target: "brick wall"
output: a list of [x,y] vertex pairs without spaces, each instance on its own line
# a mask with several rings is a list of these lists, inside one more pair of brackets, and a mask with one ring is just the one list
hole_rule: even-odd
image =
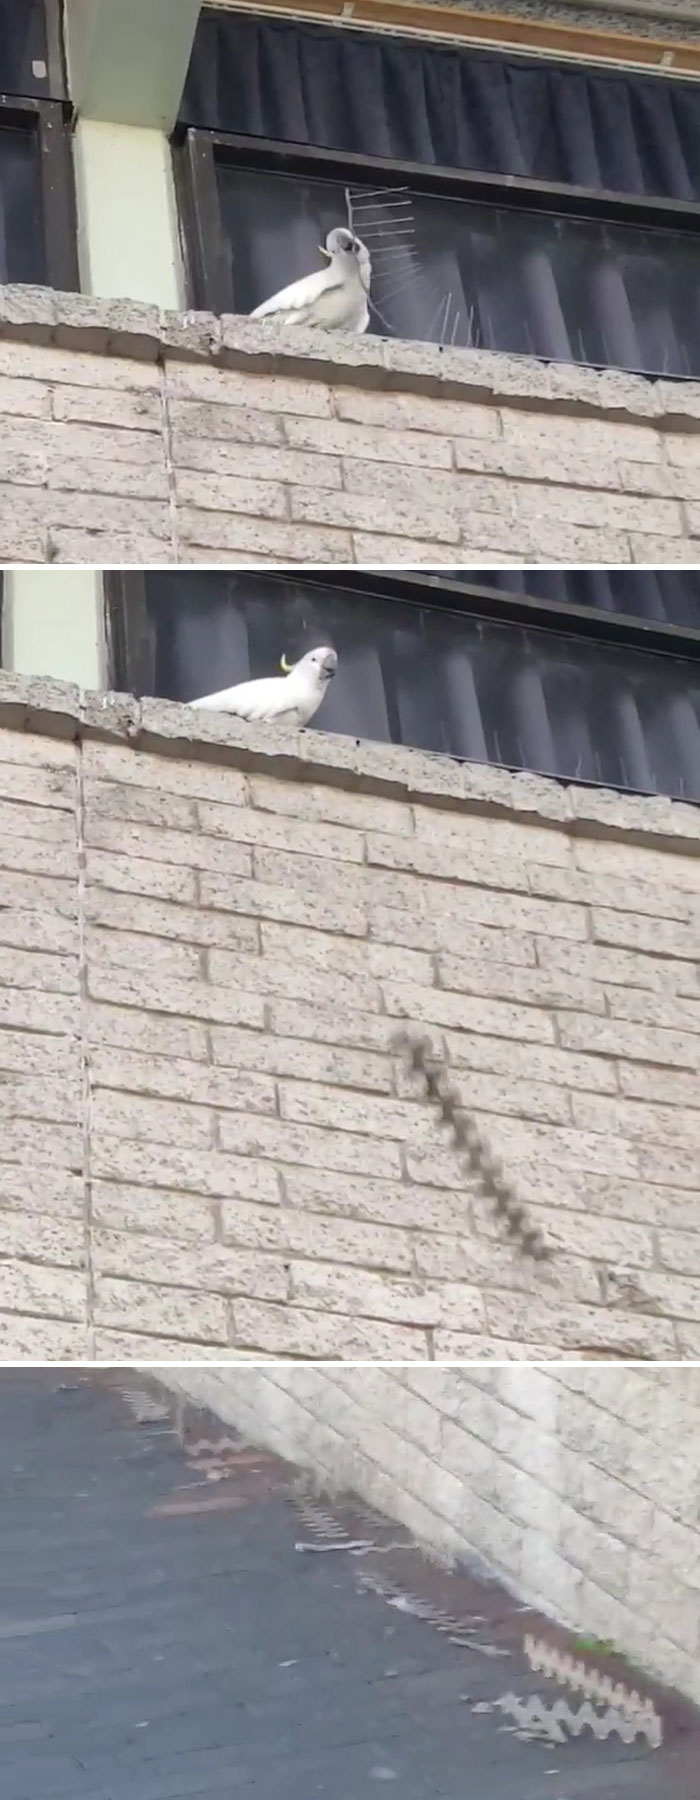
[[[682,45],[694,44],[700,36],[700,27],[690,16],[685,0],[642,0],[641,10],[637,0],[628,0],[629,12],[617,6],[611,11],[604,0],[539,0],[499,0],[497,21],[513,18],[523,22],[529,29],[527,39],[519,30],[518,39],[521,50],[524,44],[566,57],[577,51],[593,62],[602,56],[622,58],[621,46],[609,40],[632,36],[636,39],[680,39]],[[501,50],[511,48],[506,30],[501,27],[500,44],[494,30],[494,0],[451,0],[450,17],[439,19],[439,37],[448,43],[456,41],[454,29],[455,17],[463,10],[469,14],[469,43],[481,35],[487,44]],[[207,0],[207,8],[237,11],[238,0]],[[576,27],[582,27],[587,34],[605,32],[603,45],[590,36],[579,37]],[[397,6],[396,30],[400,32],[403,23],[400,0]],[[484,32],[479,32],[477,21],[481,12],[487,15]],[[327,12],[328,22],[338,22],[330,4]],[[630,61],[635,61],[636,44],[629,52]],[[442,0],[426,0],[426,4],[440,6]],[[677,53],[681,68],[685,66],[681,49]],[[391,21],[391,4],[386,9],[384,17]],[[564,27],[566,36],[559,32],[558,27]]]
[[310,1470],[327,1489],[349,1487],[409,1528],[421,1542],[450,1559],[481,1557],[521,1597],[579,1632],[610,1641],[641,1668],[700,1702],[700,1539],[697,1498],[700,1475],[700,1370],[592,1369],[292,1369],[272,1368],[167,1372],[168,1386],[206,1405],[251,1437]]
[[[0,1068],[4,1085],[0,1164],[0,1345],[6,1355],[241,1353],[412,1358],[606,1352],[653,1357],[700,1354],[700,1214],[698,1196],[700,994],[697,983],[700,810],[667,800],[628,798],[318,733],[247,727],[165,702],[81,693],[65,684],[5,676],[0,680]],[[482,1197],[388,1047],[402,1018],[426,1030],[553,1253],[540,1264],[503,1239],[489,1196]]]
[[700,384],[676,384],[498,355],[295,330],[238,319],[160,313],[155,307],[56,294],[41,289],[5,288],[0,295],[0,557],[11,561],[108,562],[329,561],[520,562],[697,562],[700,556]]

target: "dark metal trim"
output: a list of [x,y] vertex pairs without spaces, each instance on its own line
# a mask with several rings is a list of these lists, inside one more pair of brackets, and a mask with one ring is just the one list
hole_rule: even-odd
[[58,291],[74,292],[80,290],[77,232],[77,212],[70,122],[63,102],[43,102],[39,111],[38,128],[45,256],[47,285]]
[[152,696],[155,686],[156,656],[155,633],[149,619],[146,596],[146,571],[134,569],[111,569],[103,571],[103,585],[108,684],[119,691]]
[[58,290],[78,292],[80,285],[77,244],[77,217],[72,150],[72,136],[68,107],[63,101],[22,98],[2,93],[0,97],[0,130],[6,126],[35,133],[38,149],[43,235],[44,284]]
[[35,96],[19,97],[12,93],[0,92],[0,124],[6,124],[16,128],[32,130],[36,129],[38,116],[42,108],[56,103],[43,100]]
[[195,306],[200,302],[213,313],[233,311],[233,294],[230,268],[224,244],[214,157],[211,144],[195,131],[188,131],[182,141],[174,147],[173,165],[181,226],[187,290]]
[[62,0],[43,0],[45,23],[49,93],[51,97],[63,100],[68,100],[67,74],[63,47],[62,18]]
[[379,179],[387,186],[408,186],[416,192],[522,210],[532,210],[567,217],[633,225],[700,235],[700,204],[644,196],[638,197],[603,189],[597,190],[512,176],[382,159],[265,139],[189,128],[185,136],[198,142],[197,170],[204,168],[206,145],[213,163],[220,159],[242,167],[275,170],[292,175],[313,175],[345,182],[354,176],[358,181]]
[[572,637],[583,637],[632,649],[668,655],[686,660],[700,661],[700,630],[636,618],[626,614],[606,612],[568,602],[552,601],[533,594],[508,593],[471,582],[463,585],[452,578],[411,571],[396,573],[339,570],[331,572],[307,569],[268,572],[272,577],[281,580],[293,574],[314,586],[329,587],[370,595],[495,622],[547,630]]

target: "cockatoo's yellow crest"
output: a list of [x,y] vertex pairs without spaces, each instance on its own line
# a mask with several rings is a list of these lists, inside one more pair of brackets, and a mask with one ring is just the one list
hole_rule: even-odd
[[279,665],[285,674],[289,674],[293,666],[288,663],[285,654],[283,654]]

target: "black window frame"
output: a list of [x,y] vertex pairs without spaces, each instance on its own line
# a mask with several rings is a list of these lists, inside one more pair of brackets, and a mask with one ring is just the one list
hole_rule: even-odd
[[[366,156],[183,125],[172,135],[175,181],[182,225],[189,306],[219,315],[236,312],[233,278],[222,225],[217,182],[217,161],[243,169],[325,179],[356,187],[366,182],[440,198],[470,201],[520,213],[535,211],[557,217],[675,232],[696,237],[700,248],[700,202],[628,194],[487,172],[471,171]],[[663,379],[678,381],[697,380],[697,376],[670,374]],[[580,366],[608,368],[620,365],[586,363]],[[557,360],[554,356],[540,355],[536,359],[545,363]],[[650,381],[661,378],[652,372],[639,371]]]
[[63,40],[63,7],[62,0],[42,0],[45,23],[49,93],[67,101],[69,97],[68,92]]
[[43,278],[39,284],[59,291],[78,292],[80,288],[77,235],[77,215],[72,148],[71,108],[68,102],[0,93],[0,135],[3,128],[23,130],[35,136],[38,158],[42,232]]
[[[498,591],[473,581],[461,584],[451,575],[420,570],[393,572],[356,569],[322,569],[290,568],[261,570],[268,579],[283,581],[293,578],[319,589],[331,587],[350,595],[354,592],[363,599],[398,600],[487,622],[542,628],[553,635],[587,639],[656,656],[666,656],[700,665],[700,629],[648,620],[625,613],[604,612],[568,601],[544,599],[537,595]],[[147,612],[147,570],[124,569],[103,571],[109,678],[122,691],[153,696],[155,680],[155,638]],[[542,776],[561,785],[597,788],[614,784],[549,772]],[[203,565],[188,572],[193,575],[215,572],[225,577],[226,569],[209,570]],[[449,752],[433,752],[460,763],[471,760]],[[629,795],[643,790],[619,786],[612,790]],[[700,805],[692,796],[685,804]],[[506,767],[493,761],[486,766]]]
[[109,688],[138,696],[152,694],[155,680],[155,648],[148,620],[146,583],[147,570],[110,568],[102,571],[107,671]]

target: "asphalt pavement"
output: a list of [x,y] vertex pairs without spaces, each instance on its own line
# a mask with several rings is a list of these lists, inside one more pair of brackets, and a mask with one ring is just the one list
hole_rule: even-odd
[[[138,1371],[0,1370],[0,1794],[3,1800],[180,1800],[379,1800],[384,1788],[405,1800],[585,1800],[697,1800],[700,1739],[696,1712],[653,1687],[644,1688],[663,1723],[664,1743],[656,1750],[639,1737],[627,1746],[616,1732],[600,1742],[589,1729],[554,1743],[524,1735],[502,1699],[539,1695],[548,1709],[565,1691],[532,1671],[523,1652],[523,1633],[547,1628],[496,1584],[436,1568],[395,1526],[351,1501],[314,1501],[296,1471],[195,1414],[179,1417]],[[566,1633],[549,1637],[566,1648]],[[566,1695],[574,1712],[582,1698]]]

